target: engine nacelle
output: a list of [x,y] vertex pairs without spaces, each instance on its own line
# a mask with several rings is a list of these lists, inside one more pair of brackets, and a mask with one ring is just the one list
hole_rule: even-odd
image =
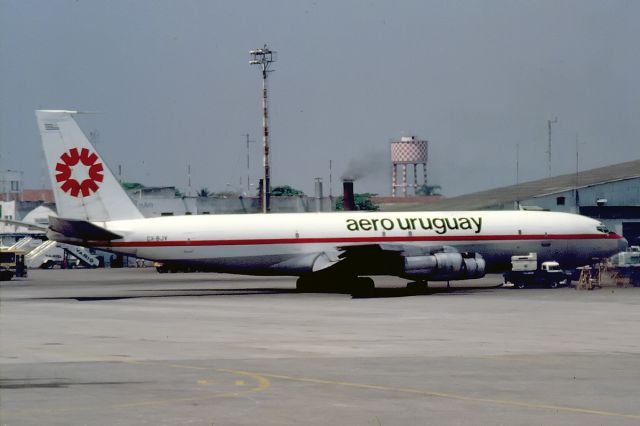
[[445,252],[429,255],[404,257],[404,271],[403,276],[413,279],[420,279],[437,281],[452,280],[461,280],[479,278],[484,277],[486,262],[478,253],[452,253]]

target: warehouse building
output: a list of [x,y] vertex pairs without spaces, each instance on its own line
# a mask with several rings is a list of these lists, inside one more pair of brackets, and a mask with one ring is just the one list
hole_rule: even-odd
[[484,210],[511,210],[519,208],[577,213],[601,220],[611,229],[625,236],[631,245],[640,244],[640,160],[627,162],[570,174],[553,177],[461,196],[442,199],[426,203],[399,204],[391,203],[381,205],[381,209],[389,211]]

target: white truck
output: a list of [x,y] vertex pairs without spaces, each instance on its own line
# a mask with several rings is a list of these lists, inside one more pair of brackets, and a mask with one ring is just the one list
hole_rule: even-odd
[[537,253],[530,253],[527,255],[511,256],[512,270],[503,274],[505,284],[512,283],[514,287],[520,289],[528,287],[539,286],[551,288],[556,288],[567,279],[567,275],[560,267],[559,263],[554,261],[544,261],[538,269]]

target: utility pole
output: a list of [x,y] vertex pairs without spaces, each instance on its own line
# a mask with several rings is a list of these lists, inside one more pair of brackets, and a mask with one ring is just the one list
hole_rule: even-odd
[[520,192],[519,183],[519,144],[516,144],[516,196],[516,205],[519,210],[520,206],[519,193]]
[[553,120],[549,120],[547,121],[548,125],[548,152],[547,150],[548,156],[548,176],[550,177],[552,176],[552,172],[551,159],[552,158],[551,151],[551,142],[552,126],[550,125],[557,123],[558,121],[557,117],[556,116]]
[[263,144],[264,152],[263,157],[264,171],[264,175],[262,195],[262,209],[264,214],[270,212],[270,176],[269,153],[268,109],[267,86],[267,79],[271,63],[275,62],[274,53],[265,43],[264,48],[255,49],[250,51],[251,59],[248,64],[260,66],[262,72],[263,92],[262,97],[263,119]]
[[189,163],[188,162],[187,167],[188,183],[187,196],[191,196],[191,164]]
[[516,185],[520,184],[519,183],[519,144],[516,144]]
[[332,198],[332,160],[329,160],[329,196],[331,200]]
[[576,163],[575,186],[575,191],[574,195],[575,203],[576,213],[579,214],[579,208],[580,204],[579,199],[579,192],[578,188],[579,182],[579,136],[577,132],[576,135],[576,139],[575,143],[576,147]]
[[255,141],[249,139],[250,135],[248,133],[246,134],[245,135],[246,139],[247,167],[247,191],[250,191],[250,143],[255,143]]

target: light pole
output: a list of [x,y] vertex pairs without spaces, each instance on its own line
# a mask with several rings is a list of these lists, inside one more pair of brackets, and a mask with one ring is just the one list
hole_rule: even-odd
[[247,191],[250,191],[250,143],[255,143],[255,141],[249,139],[250,134],[245,134],[246,138],[246,147],[247,153],[246,151],[247,157]]
[[262,212],[267,214],[270,210],[270,176],[269,151],[268,107],[267,86],[267,80],[270,64],[275,61],[275,53],[265,44],[263,48],[255,49],[250,51],[251,59],[248,64],[255,65],[259,65],[262,71],[263,87],[262,103],[263,113],[263,144],[264,152],[263,157],[264,173],[262,197]]
[[548,176],[550,177],[552,176],[551,159],[551,142],[552,124],[557,124],[558,120],[556,116],[553,120],[547,120],[548,126]]

